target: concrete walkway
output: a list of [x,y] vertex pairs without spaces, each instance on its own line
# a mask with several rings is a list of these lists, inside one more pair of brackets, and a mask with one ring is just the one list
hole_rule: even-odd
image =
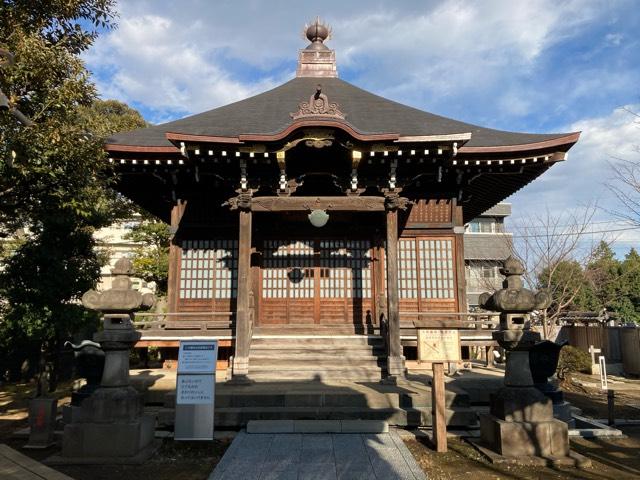
[[243,431],[235,439],[208,480],[340,480],[401,480],[426,480],[426,477],[396,432],[376,434],[249,434]]
[[62,474],[26,456],[4,444],[0,444],[0,480],[73,480],[72,478]]

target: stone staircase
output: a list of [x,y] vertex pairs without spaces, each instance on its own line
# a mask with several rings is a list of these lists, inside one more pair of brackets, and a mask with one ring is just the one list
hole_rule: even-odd
[[259,336],[252,339],[249,363],[249,377],[256,381],[363,381],[376,382],[381,380],[386,373],[386,360],[383,340],[381,336],[367,335],[352,335],[348,336]]
[[[380,420],[392,425],[407,427],[430,426],[432,422],[431,409],[431,389],[421,381],[410,381],[399,386],[383,385],[378,382],[356,382],[276,381],[257,381],[250,385],[242,386],[230,385],[223,382],[216,384],[215,421],[216,429],[236,429],[244,427],[250,420]],[[464,391],[447,386],[445,398],[447,424],[451,427],[462,428],[477,428],[477,413],[471,406],[468,395]],[[174,419],[175,392],[165,392],[162,396],[147,392],[147,401],[163,401],[163,406],[146,407],[157,414],[160,428],[172,428]]]

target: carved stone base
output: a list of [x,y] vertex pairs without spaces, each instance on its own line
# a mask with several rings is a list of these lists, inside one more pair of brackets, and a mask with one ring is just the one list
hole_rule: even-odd
[[98,388],[89,398],[85,399],[80,407],[80,422],[94,423],[134,422],[143,414],[143,402],[141,394],[132,386],[114,388],[104,387]]
[[398,377],[404,377],[405,373],[405,356],[388,356],[387,361],[387,371],[389,376]]
[[136,460],[144,461],[140,454],[149,450],[154,439],[155,423],[155,417],[148,415],[144,415],[135,421],[130,423],[119,422],[111,423],[78,423],[66,425],[64,431],[61,457],[73,463],[72,459],[79,459],[88,458],[101,459],[106,463],[137,463]]
[[232,371],[233,377],[240,376],[244,376],[248,375],[249,367],[249,357],[242,357],[234,356],[232,364]]
[[504,387],[491,396],[491,402],[490,411],[491,415],[501,420],[512,422],[541,422],[548,421],[553,419],[553,410],[551,400],[534,387]]
[[566,423],[556,419],[540,422],[511,422],[499,419],[491,415],[481,415],[480,419],[482,444],[501,455],[507,457],[515,457],[530,456],[550,458],[555,457],[565,457],[569,455],[568,427]]

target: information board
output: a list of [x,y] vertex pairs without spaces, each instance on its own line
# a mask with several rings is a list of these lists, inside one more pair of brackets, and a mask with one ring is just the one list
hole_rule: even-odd
[[461,360],[461,356],[459,331],[454,329],[447,330],[435,329],[428,329],[418,328],[418,360],[425,362],[456,362]]
[[217,356],[218,344],[218,340],[185,340],[180,342],[178,364],[178,374],[184,373],[191,374],[210,374],[215,372]]
[[218,349],[218,339],[190,339],[181,341],[179,350],[176,389],[176,410],[174,440],[212,440],[214,431],[215,373]]
[[214,403],[214,385],[215,383],[213,375],[195,374],[180,374],[177,379],[177,384],[176,403],[183,405],[205,405]]

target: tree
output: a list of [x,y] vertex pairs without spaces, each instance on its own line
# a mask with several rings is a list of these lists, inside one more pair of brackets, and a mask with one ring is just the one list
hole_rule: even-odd
[[[612,180],[607,183],[607,187],[614,193],[621,205],[621,209],[613,213],[617,216],[631,223],[636,226],[640,226],[640,156],[636,154],[636,158],[616,158],[610,165],[613,175]],[[624,108],[628,113],[635,118],[635,123],[640,130],[640,114],[628,108]],[[636,153],[640,154],[640,145],[636,145],[634,149]]]
[[95,98],[95,87],[89,80],[89,74],[79,56],[96,39],[98,27],[109,28],[114,17],[115,0],[55,0],[46,2],[28,2],[4,1],[0,18],[0,47],[14,53],[15,62],[13,66],[6,66],[0,72],[0,89],[7,94],[10,107],[16,107],[35,123],[25,129],[8,111],[0,115],[0,229],[8,234],[49,213],[52,205],[56,204],[82,219],[93,222],[96,214],[104,214],[94,207],[102,204],[103,189],[93,188],[104,169],[99,160],[102,156],[102,145],[98,138],[87,137],[87,131],[77,114],[79,106],[90,106]]
[[18,229],[25,229],[28,233],[12,254],[5,257],[0,274],[0,344],[5,361],[15,353],[13,360],[18,361],[34,352],[57,355],[61,341],[83,325],[90,325],[92,316],[76,305],[78,297],[97,282],[100,265],[92,236],[95,229],[109,224],[128,208],[128,204],[108,187],[114,177],[108,166],[102,146],[104,137],[115,131],[145,126],[141,116],[121,103],[96,101],[96,91],[78,54],[89,48],[97,35],[97,27],[110,28],[115,15],[115,0],[54,0],[46,2],[3,1],[0,19],[0,47],[15,53],[15,65],[0,70],[0,89],[6,93],[11,107],[17,107],[35,123],[25,128],[8,112],[0,113],[0,234],[11,235]]
[[524,282],[530,289],[548,289],[552,299],[552,306],[541,313],[540,318],[543,338],[553,337],[557,330],[556,326],[562,313],[573,306],[575,301],[583,295],[589,296],[584,290],[586,286],[583,270],[593,256],[593,248],[583,243],[590,231],[591,221],[596,211],[595,204],[554,215],[547,209],[524,219],[521,223],[515,226],[513,248],[513,253],[523,264],[525,268]]
[[145,218],[142,222],[134,226],[129,233],[124,237],[140,244],[133,259],[134,274],[146,280],[155,282],[158,294],[166,295],[167,291],[169,260],[169,248],[171,236],[169,226],[165,223],[152,218]]
[[594,303],[594,294],[592,289],[592,285],[584,270],[582,265],[576,260],[565,259],[552,266],[549,266],[541,270],[539,274],[537,288],[545,288],[551,293],[552,303],[547,309],[547,318],[556,319],[566,311],[579,310],[577,311],[592,310]]
[[596,249],[593,260],[586,267],[586,274],[592,286],[594,310],[605,309],[616,314],[622,320],[630,322],[638,322],[640,318],[640,257],[634,249],[630,250],[623,261],[618,260],[607,243],[601,243]]
[[626,321],[640,323],[640,255],[633,247],[627,254],[623,262],[621,262],[621,271],[622,283],[626,300],[623,305],[618,306],[618,314]]

